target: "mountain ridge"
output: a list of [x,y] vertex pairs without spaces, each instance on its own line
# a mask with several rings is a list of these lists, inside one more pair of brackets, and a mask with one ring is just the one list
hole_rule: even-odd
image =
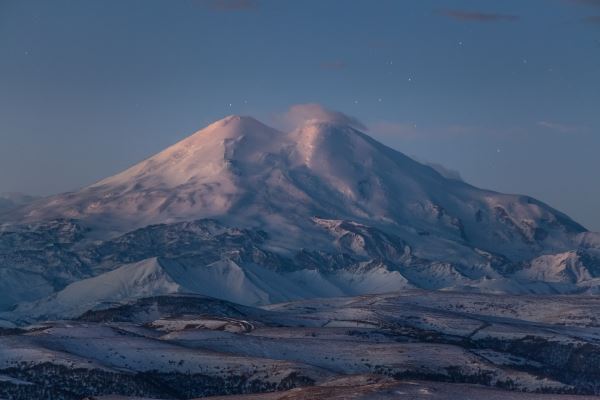
[[[250,117],[230,116],[212,124],[177,143],[118,174],[100,181],[77,192],[48,198],[42,208],[39,203],[14,214],[23,219],[34,219],[52,215],[84,220],[104,212],[121,212],[121,218],[145,216],[135,228],[151,223],[174,222],[179,218],[210,218],[241,209],[258,214],[251,206],[280,207],[285,201],[307,206],[301,212],[311,214],[336,212],[328,217],[352,219],[378,219],[396,224],[408,219],[411,226],[423,216],[403,215],[393,210],[412,207],[431,208],[420,212],[430,212],[444,221],[444,213],[452,212],[448,206],[441,205],[443,192],[449,190],[456,196],[469,197],[473,191],[484,200],[495,195],[509,200],[515,208],[519,203],[530,203],[549,212],[547,217],[573,231],[584,232],[584,228],[561,213],[531,198],[478,189],[468,184],[446,179],[434,170],[378,142],[351,127],[330,122],[310,121],[288,134],[272,129]],[[177,188],[181,196],[173,196],[165,192]],[[264,197],[278,195],[283,198],[270,201]],[[345,203],[342,208],[334,206],[340,201]],[[155,197],[149,201],[148,191]],[[242,201],[250,196],[248,203]]]
[[[222,298],[251,305],[317,296],[346,295],[396,290],[408,287],[514,293],[595,292],[600,282],[600,239],[564,214],[531,197],[484,190],[445,176],[401,153],[382,144],[352,126],[338,121],[309,120],[289,132],[275,130],[250,117],[230,116],[216,122],[122,172],[74,192],[53,196],[5,213],[0,234],[0,268],[13,282],[24,273],[35,275],[45,287],[43,295],[37,298],[18,284],[10,300],[40,301],[51,290],[57,293],[82,279],[92,279],[136,262],[156,258],[166,265],[180,265],[182,282],[208,281],[225,291]],[[186,290],[216,296],[209,286],[190,285]],[[235,295],[235,282],[243,283],[254,296]],[[228,274],[214,275],[220,268]],[[287,287],[289,296],[279,290]],[[148,293],[143,286],[138,293]]]

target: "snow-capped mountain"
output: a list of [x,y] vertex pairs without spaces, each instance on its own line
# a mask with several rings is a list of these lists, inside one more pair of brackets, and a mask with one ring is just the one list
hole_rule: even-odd
[[[444,178],[440,173],[380,143],[351,126],[334,121],[310,120],[291,132],[280,132],[249,117],[231,116],[214,123],[178,143],[116,175],[75,192],[49,197],[4,214],[0,243],[0,269],[18,281],[18,274],[33,274],[45,291],[81,291],[79,279],[92,279],[93,285],[115,285],[129,289],[115,289],[117,299],[181,291],[208,294],[246,304],[261,304],[292,299],[390,291],[411,287],[434,289],[452,288],[515,293],[597,291],[599,238],[563,214],[530,197],[503,194],[476,188],[460,180]],[[11,298],[5,303],[33,300],[30,292],[11,285]],[[69,296],[59,293],[41,301],[48,303]],[[44,260],[61,259],[54,270]],[[110,301],[110,289],[97,300]],[[123,283],[129,275],[136,280]]]
[[92,227],[122,233],[151,224],[175,222],[203,218],[216,218],[236,226],[251,226],[285,234],[285,239],[302,240],[307,226],[314,228],[312,217],[353,221],[383,228],[405,237],[420,236],[422,241],[450,241],[520,258],[549,247],[564,248],[567,236],[586,231],[563,214],[529,197],[500,194],[475,188],[465,183],[447,179],[431,168],[416,162],[351,127],[320,121],[310,121],[291,133],[279,132],[249,117],[231,116],[217,122],[135,166],[77,192],[51,197],[14,213],[14,218],[30,221],[59,217],[77,219]]

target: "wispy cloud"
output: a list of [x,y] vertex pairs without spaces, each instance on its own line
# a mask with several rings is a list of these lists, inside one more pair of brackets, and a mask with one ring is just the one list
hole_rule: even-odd
[[346,62],[345,62],[341,60],[333,60],[329,61],[325,61],[320,64],[320,68],[327,70],[337,70],[337,71],[345,69],[347,66]]
[[453,124],[433,127],[431,126],[426,127],[418,126],[414,123],[385,121],[374,122],[369,124],[370,130],[373,134],[381,138],[392,137],[407,139],[418,139],[429,140],[433,138],[450,138],[479,136],[496,137],[519,137],[524,135],[539,134],[545,131],[560,134],[584,134],[590,131],[589,128],[584,125],[569,124],[550,120],[542,120],[535,123],[535,126],[542,129],[532,130],[530,125],[526,125],[507,127],[479,126],[463,124]]
[[536,123],[540,127],[553,131],[560,133],[567,134],[577,133],[586,129],[581,126],[565,124],[552,121],[540,121]]
[[274,118],[274,123],[285,129],[294,129],[310,121],[329,122],[352,126],[356,129],[365,131],[369,129],[358,119],[338,111],[331,110],[319,104],[313,103],[299,104],[291,106],[285,113],[278,115]]
[[425,164],[432,168],[441,175],[448,179],[458,180],[464,182],[464,180],[460,172],[457,170],[446,167],[442,164],[431,162],[425,162]]
[[459,10],[443,10],[438,13],[444,16],[460,21],[473,22],[510,22],[519,20],[521,18],[519,16],[510,14],[490,13],[477,12],[473,11]]
[[422,164],[429,166],[441,175],[446,178],[465,182],[460,172],[459,171],[445,166],[439,163],[426,161],[417,156],[411,155],[410,157],[414,160]]
[[259,4],[258,0],[199,0],[200,4],[202,4],[215,11],[231,12],[244,11],[251,11],[259,9]]

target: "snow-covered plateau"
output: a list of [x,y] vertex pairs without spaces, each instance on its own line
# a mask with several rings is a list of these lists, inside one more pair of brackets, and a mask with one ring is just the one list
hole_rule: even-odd
[[167,295],[131,300],[87,312],[69,321],[48,321],[21,327],[0,329],[0,397],[12,399],[38,399],[125,398],[188,399],[214,395],[236,395],[261,393],[251,399],[348,399],[352,393],[362,394],[361,399],[413,398],[427,388],[440,399],[465,398],[457,394],[467,390],[475,399],[489,394],[490,398],[563,399],[593,398],[568,395],[596,395],[600,393],[600,320],[600,300],[590,296],[507,295],[430,291],[411,289],[393,294],[303,300],[255,308],[199,295]]

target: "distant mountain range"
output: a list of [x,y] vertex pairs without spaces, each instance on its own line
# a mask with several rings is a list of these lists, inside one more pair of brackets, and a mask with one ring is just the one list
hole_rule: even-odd
[[312,119],[291,132],[281,132],[249,117],[231,116],[214,123],[178,143],[120,173],[78,191],[0,208],[0,307],[6,325],[48,318],[75,317],[90,309],[128,299],[175,293],[203,294],[252,306],[297,299],[387,292],[410,288],[512,293],[598,293],[600,286],[600,234],[592,233],[562,213],[531,197],[503,194],[476,188],[458,179],[450,178],[380,143],[349,125]]
[[29,203],[40,198],[37,196],[33,196],[21,193],[15,192],[7,192],[5,193],[0,193],[0,213],[8,211],[18,207]]

